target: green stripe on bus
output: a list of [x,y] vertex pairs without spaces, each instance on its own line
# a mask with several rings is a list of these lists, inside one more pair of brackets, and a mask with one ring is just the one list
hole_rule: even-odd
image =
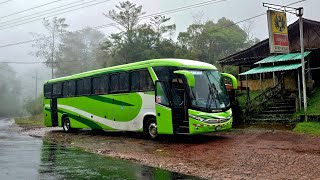
[[122,101],[121,101],[114,99],[101,96],[87,96],[87,98],[93,99],[99,101],[111,104],[119,105],[128,106],[133,106],[135,105]]
[[58,108],[58,112],[64,114],[66,114],[68,117],[73,119],[83,124],[84,124],[93,129],[103,129],[100,125],[90,120],[90,119],[75,115],[66,111],[59,109]]

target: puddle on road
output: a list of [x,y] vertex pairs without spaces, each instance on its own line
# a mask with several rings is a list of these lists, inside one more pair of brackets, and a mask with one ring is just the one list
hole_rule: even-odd
[[110,179],[144,179],[149,180],[156,179],[154,180],[171,179],[199,179],[197,178],[188,176],[173,172],[168,171],[161,169],[145,166],[139,164],[133,163],[128,161],[105,157],[103,156],[85,152],[78,149],[72,148],[67,148],[60,145],[43,142],[41,161],[39,171],[40,179]]
[[75,179],[79,180],[84,179],[108,179],[112,180],[116,179],[120,180],[125,179],[132,180],[139,179],[154,180],[187,179],[199,179],[199,178],[168,171],[139,164],[124,160],[114,158],[110,158],[100,155],[90,153],[74,148],[69,148],[56,144],[52,144],[37,138],[35,138],[16,132],[10,128],[13,123],[13,120],[6,118],[0,118],[0,179],[55,179]]

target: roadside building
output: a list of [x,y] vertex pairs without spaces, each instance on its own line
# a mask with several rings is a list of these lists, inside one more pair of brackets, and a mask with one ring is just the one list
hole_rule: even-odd
[[[299,26],[299,22],[297,21],[288,26],[288,31],[290,50],[290,54],[270,54],[269,45],[269,39],[266,39],[256,44],[249,48],[224,58],[217,62],[223,67],[228,66],[237,66],[239,73],[239,86],[244,87],[248,87],[252,90],[263,90],[274,87],[283,77],[284,87],[285,89],[293,92],[298,92],[299,82],[301,83],[301,62],[300,45]],[[304,39],[305,53],[307,89],[309,91],[315,87],[320,87],[320,22],[306,19],[303,19],[304,27]]]

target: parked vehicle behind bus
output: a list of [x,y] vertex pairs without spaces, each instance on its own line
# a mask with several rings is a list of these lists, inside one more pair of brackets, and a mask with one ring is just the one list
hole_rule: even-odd
[[230,107],[230,101],[226,89],[223,77],[231,78],[234,87],[237,88],[237,81],[232,75],[224,73],[220,73],[215,66],[207,63],[192,60],[170,59],[158,59],[144,61],[95,70],[50,80],[44,84],[44,122],[47,127],[56,126],[63,127],[64,131],[68,132],[74,129],[85,128],[109,130],[137,131],[142,132],[147,136],[151,138],[155,138],[160,134],[197,134],[229,129],[232,127],[232,111]]

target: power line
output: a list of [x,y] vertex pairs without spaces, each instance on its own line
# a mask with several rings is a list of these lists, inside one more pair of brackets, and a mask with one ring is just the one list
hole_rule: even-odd
[[[1,45],[0,48],[2,48],[24,44],[34,42],[43,39],[43,38],[38,38],[40,39],[35,39],[31,40],[23,41],[15,43],[5,44],[6,45]],[[218,30],[230,27],[241,23],[247,21],[261,16],[267,13],[262,13],[264,14],[261,14],[248,18],[226,26],[224,26],[218,29]],[[116,25],[115,23],[108,23],[110,24],[106,24],[94,27],[94,29],[99,29],[109,27]],[[186,8],[186,6],[184,7],[182,7],[166,11],[154,14],[153,14],[154,16],[163,14],[165,12],[169,12],[177,9]],[[302,0],[289,4],[291,5],[299,3],[303,1],[304,0]],[[145,16],[142,16],[145,18],[151,16],[149,15]],[[50,36],[46,37],[45,38],[50,38]],[[194,4],[196,5],[200,4],[199,2],[198,4]],[[80,30],[79,30],[77,31],[82,31]],[[208,2],[207,0],[206,2]],[[204,1],[203,3],[205,3]],[[189,6],[191,6],[190,4]],[[75,32],[77,32],[76,30]]]
[[169,10],[161,12],[148,15],[144,16],[143,16],[139,19],[146,19],[152,17],[161,15],[166,14],[170,14],[182,11],[191,9],[200,7],[208,5],[222,2],[227,1],[229,0],[209,0],[211,1],[207,1],[199,3],[186,6],[182,7]]
[[[74,2],[60,6],[49,9],[32,14],[26,16],[15,18],[17,19],[12,19],[7,21],[1,22],[0,25],[3,24],[4,24],[4,26],[21,22],[35,18],[36,18],[49,14],[63,10],[74,7],[74,6],[69,7],[64,9],[59,10],[60,7],[61,8],[71,5],[76,4],[85,0],[80,0],[75,2]],[[57,11],[49,12],[49,13],[47,12],[55,9],[58,9]],[[46,14],[40,15],[33,17],[32,16],[39,14],[40,14],[44,13]],[[85,4],[88,3],[93,2],[91,1],[87,2],[83,3]],[[83,5],[83,4],[79,4],[80,5],[76,5],[76,6]],[[30,17],[32,18],[27,18]],[[19,21],[16,21],[17,20]]]
[[2,4],[4,4],[8,2],[13,1],[11,0],[5,0],[7,1],[0,2],[0,6]]
[[[89,3],[93,2],[94,1],[90,1],[84,3],[66,8],[51,12],[37,16],[29,18],[22,20],[19,18],[12,20],[0,23],[0,24],[4,24],[5,27],[0,29],[1,30],[7,29],[13,27],[14,27],[44,19],[43,18],[35,19],[39,17],[57,12],[64,10],[70,9],[70,8]],[[181,11],[208,5],[215,3],[223,2],[228,0],[209,0],[211,1],[207,1],[191,5],[174,9],[166,11],[159,13],[152,14],[145,16],[141,17],[141,19],[145,19],[154,16],[164,14],[169,14]],[[62,14],[77,10],[83,8],[76,8],[78,9],[74,9],[60,13],[52,15],[45,17],[46,18]],[[47,11],[43,11],[28,16],[26,17],[37,15],[35,14],[40,14]],[[60,6],[52,9],[49,9],[49,11],[55,9],[62,7],[64,6]],[[98,4],[103,3],[102,1],[96,4]],[[19,20],[18,21],[12,22],[10,22],[15,20]],[[78,3],[79,1],[75,2],[73,3]],[[19,24],[16,24],[20,22],[23,22]],[[7,26],[10,25],[13,24],[12,26]],[[30,20],[32,21],[26,21],[29,20]],[[95,4],[93,4],[93,5],[97,5]],[[34,20],[32,20],[30,19],[34,19]],[[66,4],[69,5],[71,4]],[[97,0],[93,0],[95,1]]]
[[[188,10],[185,8],[191,9],[189,8],[193,6],[197,7],[204,6],[204,4],[207,5],[214,3],[225,1],[228,1],[226,0],[210,0],[212,1],[207,1],[200,3],[195,4],[182,7],[170,10],[164,11],[159,13],[151,14],[146,16],[140,17],[144,19],[151,17],[152,16],[162,15],[160,14],[169,13],[178,12],[184,10]],[[42,39],[44,38],[42,38],[37,39],[30,40],[14,43],[7,44],[5,45],[1,45],[0,48],[8,47],[17,45],[29,43],[37,41]],[[109,27],[111,27],[117,24],[113,23],[109,23],[107,24],[102,25],[98,26],[92,28],[97,29],[99,29]],[[46,37],[45,38],[50,38],[50,36]],[[77,30],[80,31],[82,30]],[[75,32],[77,32],[76,30]],[[180,11],[177,11],[178,10]]]
[[[28,44],[29,43],[38,41],[43,39],[52,38],[52,36],[48,36],[46,37],[35,39],[24,41],[19,42],[15,43],[5,44],[7,45],[1,45],[0,48],[3,48],[13,46],[24,44]],[[102,25],[94,27],[92,28],[95,29],[99,29],[109,27],[116,25],[115,23],[110,23],[108,24]],[[73,31],[74,32],[80,32],[84,30],[82,28],[81,30]]]
[[15,12],[11,14],[3,16],[0,17],[0,19],[4,18],[18,14],[23,13],[21,12],[26,12],[30,10],[37,9],[37,8],[52,4],[63,0],[57,0],[55,1],[54,1],[47,3],[37,6],[27,9],[21,11]]
[[[45,18],[47,18],[55,16],[62,14],[63,14],[74,11],[85,8],[89,7],[103,3],[110,1],[111,0],[106,0],[96,3],[81,7],[69,10],[70,11],[67,11],[59,13],[44,17],[39,16],[41,18],[29,21],[24,22],[19,24],[17,24],[10,26],[5,27],[0,29],[1,30],[2,30],[14,27],[25,24],[37,21],[42,20]],[[85,3],[81,4],[81,5],[96,1],[97,0],[95,0]],[[65,10],[71,8],[70,6],[69,8],[62,9]],[[49,12],[51,13],[46,13],[48,14],[52,14],[54,12]],[[78,6],[80,5],[75,5]],[[59,11],[61,11],[60,9]],[[57,12],[56,10],[55,12]],[[31,19],[33,19],[32,17]],[[44,14],[45,15],[47,14]]]

